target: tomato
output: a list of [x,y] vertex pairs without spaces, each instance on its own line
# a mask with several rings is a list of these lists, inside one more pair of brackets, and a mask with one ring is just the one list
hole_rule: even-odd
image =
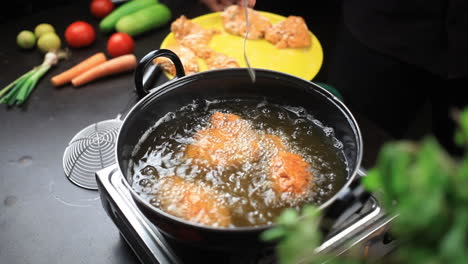
[[89,23],[82,21],[76,21],[68,26],[65,31],[65,39],[68,45],[75,48],[85,47],[90,45],[94,42],[95,38],[95,31],[93,27]]
[[90,5],[90,10],[93,16],[95,16],[97,18],[103,18],[113,11],[114,7],[114,5],[112,1],[110,0],[93,0]]
[[112,57],[116,57],[122,55],[132,53],[134,49],[134,42],[133,38],[129,35],[125,33],[121,32],[117,32],[119,33],[115,33],[108,39],[107,46],[107,51]]

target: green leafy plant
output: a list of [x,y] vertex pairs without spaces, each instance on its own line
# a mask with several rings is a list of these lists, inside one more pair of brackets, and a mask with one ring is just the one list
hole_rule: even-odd
[[311,250],[310,245],[318,246],[320,244],[321,238],[320,232],[317,233],[320,215],[319,211],[313,206],[308,206],[303,209],[301,217],[295,209],[286,209],[277,220],[278,225],[276,228],[268,230],[262,234],[262,239],[270,242],[281,238],[281,242],[278,246],[277,249],[280,262],[285,264],[292,263],[299,263],[303,260],[312,258],[316,260],[322,257],[317,255]]
[[319,226],[321,215],[319,210],[314,206],[309,205],[304,207],[300,215],[295,209],[285,209],[277,220],[277,225],[275,228],[268,230],[263,233],[261,238],[266,241],[273,241],[278,240],[280,241],[277,247],[277,254],[279,259],[279,263],[285,264],[308,263],[315,263],[342,264],[357,264],[361,263],[359,259],[336,259],[324,254],[319,254],[314,251],[320,244],[322,240],[322,236],[319,230]]
[[[384,145],[379,154],[376,165],[363,180],[364,186],[378,197],[383,206],[390,214],[398,215],[392,223],[391,232],[397,238],[399,245],[396,251],[385,258],[385,263],[439,264],[446,263],[466,263],[468,259],[468,155],[458,158],[448,155],[431,135],[418,142],[402,141],[390,142]],[[318,225],[320,218],[320,212],[311,208],[305,208],[301,216],[287,211],[278,219],[278,227],[264,233],[263,238],[267,240],[279,239],[278,252],[280,262],[285,264],[296,263],[364,263],[363,260],[339,257],[330,259],[323,255],[315,253],[310,249],[319,246],[320,236]],[[455,143],[468,149],[468,108],[457,114],[459,129],[455,136]]]

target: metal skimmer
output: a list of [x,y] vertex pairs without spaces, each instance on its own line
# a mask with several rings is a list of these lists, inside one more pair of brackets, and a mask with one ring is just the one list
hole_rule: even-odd
[[107,167],[115,163],[115,158],[114,151],[119,130],[123,122],[118,118],[99,122],[91,125],[83,129],[74,136],[68,144],[63,156],[63,167],[66,175],[71,182],[83,188],[97,190],[97,186],[95,176],[95,172]]
[[[115,154],[116,142],[120,128],[123,123],[123,118],[138,97],[135,93],[127,103],[123,111],[118,114],[116,118],[98,122],[88,126],[80,131],[71,139],[66,148],[63,157],[63,166],[65,174],[70,181],[80,187],[93,190],[98,190],[95,175],[96,172],[116,163]],[[162,71],[154,65],[148,68],[143,77],[143,86],[153,85],[155,80]]]

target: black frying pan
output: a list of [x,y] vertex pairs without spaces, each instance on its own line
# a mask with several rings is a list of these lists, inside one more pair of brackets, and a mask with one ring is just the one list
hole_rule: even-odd
[[[256,69],[256,80],[254,84],[245,68],[212,70],[186,76],[180,61],[174,53],[168,50],[161,49],[150,52],[140,61],[135,73],[135,79],[136,91],[142,98],[128,113],[119,132],[116,150],[116,159],[134,200],[141,212],[161,231],[166,235],[177,240],[200,246],[227,249],[256,247],[264,244],[259,240],[259,234],[272,226],[225,228],[209,227],[186,221],[171,215],[153,206],[141,198],[132,188],[132,176],[128,172],[130,161],[136,145],[140,140],[145,132],[153,126],[155,122],[169,112],[174,111],[200,98],[209,100],[220,99],[245,98],[263,100],[273,103],[290,105],[303,107],[325,125],[334,129],[336,138],[342,142],[348,170],[345,183],[334,196],[327,201],[320,205],[320,209],[325,210],[327,216],[335,217],[346,207],[350,205],[356,198],[355,193],[362,193],[362,187],[355,179],[360,166],[362,155],[362,142],[360,130],[353,116],[346,106],[332,94],[323,88],[309,81],[290,75],[270,70]],[[161,56],[168,57],[175,65],[177,74],[174,79],[150,91],[146,90],[143,85],[143,76],[146,68],[152,63],[153,59]]]

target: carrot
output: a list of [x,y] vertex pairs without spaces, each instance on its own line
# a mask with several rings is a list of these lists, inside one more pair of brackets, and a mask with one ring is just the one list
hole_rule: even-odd
[[90,69],[76,77],[71,80],[72,83],[75,87],[83,85],[92,81],[106,76],[123,72],[128,71],[134,69],[137,65],[137,61],[136,57],[132,54],[126,54],[128,55],[123,55],[109,60]]
[[81,62],[69,69],[59,74],[52,77],[51,80],[52,84],[57,87],[67,83],[77,76],[91,68],[96,66],[106,61],[107,59],[103,52],[99,52],[101,53],[97,53]]

